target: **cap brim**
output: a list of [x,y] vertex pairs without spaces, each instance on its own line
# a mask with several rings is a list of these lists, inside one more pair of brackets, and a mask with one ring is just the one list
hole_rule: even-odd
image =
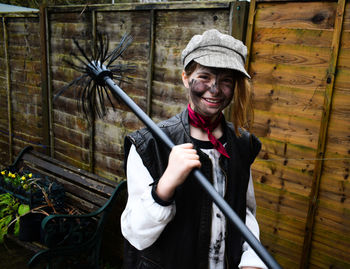
[[191,59],[200,64],[204,66],[218,68],[222,68],[235,70],[240,72],[246,76],[246,77],[251,78],[250,76],[245,69],[243,61],[239,61],[240,57],[235,57],[228,55],[223,55],[222,53],[218,54],[214,54],[213,53],[205,55],[200,55]]

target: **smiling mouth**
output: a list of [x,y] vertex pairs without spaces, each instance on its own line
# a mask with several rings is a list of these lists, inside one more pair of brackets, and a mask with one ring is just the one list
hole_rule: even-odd
[[222,100],[218,99],[204,98],[203,99],[209,103],[216,104],[218,104],[222,102],[220,101]]

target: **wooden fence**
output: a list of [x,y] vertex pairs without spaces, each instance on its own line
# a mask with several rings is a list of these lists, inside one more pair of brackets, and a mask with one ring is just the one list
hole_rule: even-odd
[[75,37],[84,47],[93,47],[91,40],[96,40],[96,32],[107,32],[110,38],[111,47],[117,43],[123,34],[130,33],[134,38],[134,42],[127,52],[122,62],[131,63],[136,66],[136,72],[132,74],[133,80],[132,84],[123,84],[122,88],[156,121],[166,118],[183,109],[186,103],[186,95],[182,86],[180,56],[181,51],[191,36],[196,33],[201,33],[204,29],[217,28],[227,33],[231,33],[242,38],[247,11],[247,3],[231,2],[210,2],[196,3],[154,4],[150,5],[136,4],[108,5],[87,7],[83,6],[54,7],[42,9],[43,26],[42,32],[46,31],[46,48],[43,52],[46,57],[47,75],[43,76],[48,89],[47,102],[42,102],[48,117],[46,121],[48,126],[44,135],[44,144],[49,145],[50,154],[55,157],[69,162],[75,165],[109,178],[119,177],[123,176],[123,139],[125,134],[143,125],[121,104],[115,104],[119,108],[115,112],[110,108],[110,112],[104,120],[96,119],[90,127],[81,112],[76,108],[76,94],[73,90],[57,99],[55,103],[50,102],[54,93],[79,75],[64,63],[64,59],[69,56],[71,51],[76,50],[71,39]]
[[247,43],[250,52],[249,69],[255,89],[255,120],[254,131],[260,138],[263,143],[263,149],[258,160],[254,166],[255,184],[258,207],[258,215],[262,231],[262,240],[285,268],[350,268],[350,205],[349,201],[350,135],[350,34],[350,5],[344,0],[337,1],[252,1],[250,6]]
[[38,150],[64,161],[106,177],[117,180],[123,176],[123,139],[125,134],[143,126],[125,106],[116,103],[117,111],[112,110],[104,120],[96,119],[90,126],[76,106],[77,93],[72,89],[53,102],[52,97],[60,89],[79,75],[63,61],[76,49],[72,41],[74,36],[84,48],[93,48],[97,31],[109,34],[112,49],[124,33],[130,33],[135,39],[122,61],[136,65],[132,84],[122,84],[122,88],[156,121],[167,118],[182,110],[186,104],[186,92],[182,86],[180,53],[192,35],[211,28],[216,28],[246,41],[249,51],[247,66],[251,75],[255,93],[255,123],[253,131],[263,141],[263,149],[253,168],[258,211],[262,242],[284,268],[350,268],[350,208],[349,204],[350,106],[349,74],[350,64],[350,7],[345,0],[333,1],[252,1],[249,7],[247,2],[225,1],[103,5],[42,7],[40,13],[2,14],[0,65],[0,159],[3,164],[9,163],[23,145],[32,144]]
[[13,150],[28,144],[33,144],[39,147],[44,146],[42,136],[43,131],[42,118],[41,60],[39,16],[37,12],[28,12],[19,14],[8,13],[1,14],[0,41],[1,46],[0,55],[0,147],[0,160],[3,165],[10,163],[13,158]]

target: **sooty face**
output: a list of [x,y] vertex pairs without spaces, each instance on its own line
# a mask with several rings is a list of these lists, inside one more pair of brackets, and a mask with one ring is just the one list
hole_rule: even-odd
[[192,109],[203,116],[215,119],[218,114],[226,107],[229,105],[233,97],[235,83],[234,72],[228,69],[210,68],[199,65],[188,78],[188,82],[190,97],[190,102]]

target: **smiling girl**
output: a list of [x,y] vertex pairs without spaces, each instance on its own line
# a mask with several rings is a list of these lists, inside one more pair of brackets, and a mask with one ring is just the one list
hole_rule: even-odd
[[[259,229],[255,216],[255,199],[250,167],[262,146],[257,138],[243,129],[250,107],[250,96],[249,75],[244,68],[247,51],[242,42],[215,30],[210,30],[192,38],[182,53],[184,68],[182,75],[184,86],[188,89],[189,103],[186,110],[168,120],[160,123],[160,127],[176,145],[171,152],[145,128],[128,135],[125,140],[126,168],[128,187],[128,202],[121,219],[122,232],[125,238],[125,251],[124,268],[165,268],[169,269],[206,268],[267,268],[262,261],[242,238],[238,232],[195,181],[191,175],[191,171],[198,167],[207,178],[257,237],[259,236]],[[233,101],[233,124],[225,120],[222,111]]]

